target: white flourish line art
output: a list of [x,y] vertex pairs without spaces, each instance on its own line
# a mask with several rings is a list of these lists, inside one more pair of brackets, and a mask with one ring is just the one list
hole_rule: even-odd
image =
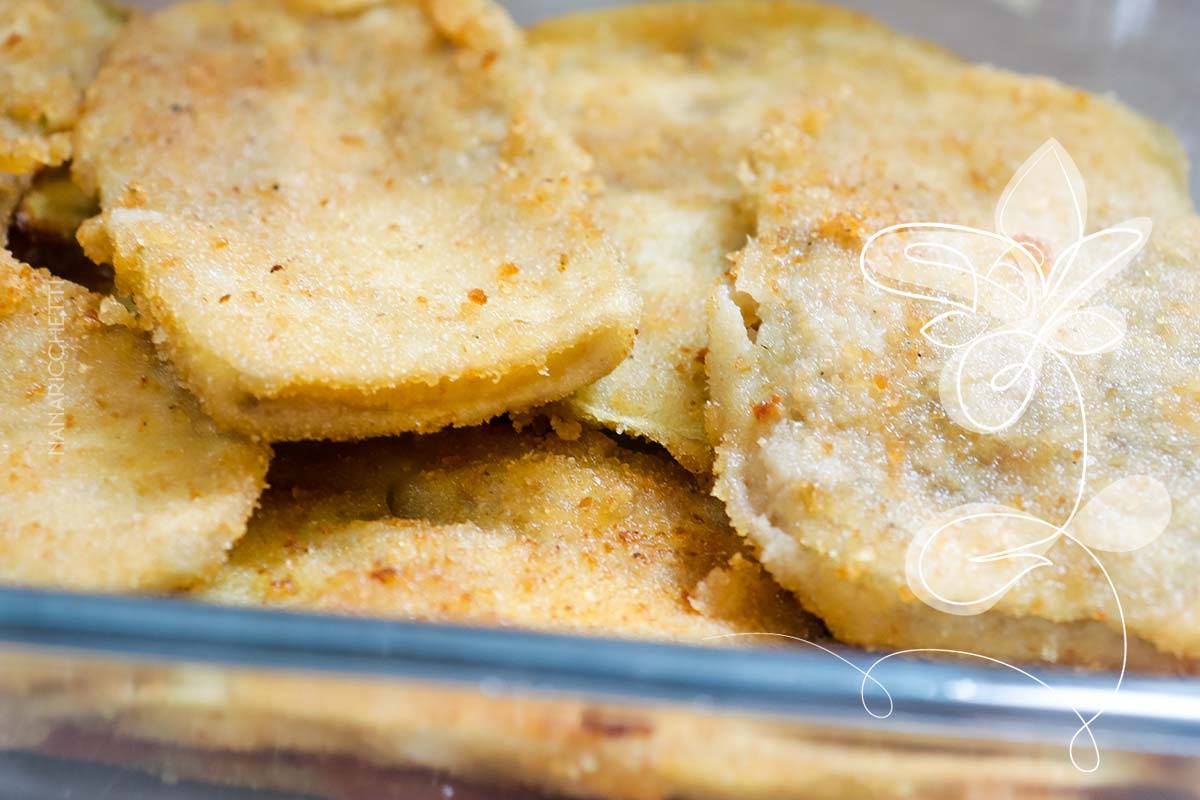
[[[1129,641],[1124,609],[1112,577],[1095,551],[1130,552],[1149,544],[1166,530],[1173,511],[1167,489],[1153,477],[1135,474],[1107,485],[1086,503],[1090,436],[1083,392],[1070,360],[1116,350],[1126,337],[1124,314],[1107,306],[1084,305],[1134,260],[1149,238],[1152,225],[1148,218],[1138,218],[1086,235],[1086,186],[1073,160],[1057,140],[1048,140],[1019,168],[1001,196],[995,215],[995,231],[942,223],[907,223],[890,226],[870,236],[859,255],[860,272],[868,284],[895,297],[927,302],[946,309],[923,324],[919,332],[931,344],[950,353],[939,378],[940,403],[954,423],[979,434],[996,434],[1019,422],[1035,397],[1047,356],[1067,375],[1080,416],[1079,476],[1068,515],[1056,524],[1015,508],[989,503],[966,503],[934,515],[914,536],[905,555],[908,587],[931,608],[955,615],[985,614],[1027,575],[1053,563],[1046,554],[1062,539],[1081,549],[1103,576],[1116,606],[1122,642],[1121,664],[1112,692],[1087,716],[1066,698],[1065,703],[1080,723],[1067,748],[1072,766],[1088,774],[1100,768],[1101,756],[1092,728],[1120,691],[1128,667]],[[1052,691],[1060,691],[1026,669],[983,654],[942,648],[916,648],[887,653],[863,669],[824,645],[792,636],[746,633],[712,637],[775,636],[809,644],[841,660],[861,674],[860,697],[865,712],[880,720],[892,715],[892,695],[873,674],[879,665],[900,655],[937,654],[976,659],[1007,668]],[[868,682],[881,689],[889,704],[885,714],[871,710],[866,695]],[[1081,764],[1075,749],[1086,734],[1093,759]]]
[[[1131,263],[1150,237],[1151,221],[1141,217],[1086,235],[1086,188],[1076,165],[1061,144],[1051,138],[1019,168],[1001,196],[995,215],[995,232],[935,222],[893,225],[872,235],[860,252],[860,270],[867,283],[889,294],[948,308],[921,326],[920,334],[931,344],[950,353],[938,382],[941,406],[955,423],[979,434],[996,434],[1019,422],[1034,399],[1048,355],[1068,377],[1079,414],[1079,476],[1069,513],[1058,525],[1012,507],[969,502],[933,516],[912,539],[907,552],[906,575],[909,588],[926,604],[945,613],[970,616],[986,612],[1026,576],[1053,563],[1045,554],[1062,539],[1082,549],[1104,577],[1116,605],[1122,638],[1121,666],[1110,700],[1121,689],[1128,662],[1128,634],[1123,606],[1111,576],[1095,551],[1130,552],[1151,542],[1166,530],[1172,513],[1170,495],[1159,481],[1143,474],[1124,478],[1105,487],[1084,504],[1088,476],[1089,430],[1083,393],[1069,357],[1092,356],[1119,348],[1126,333],[1124,314],[1107,306],[1084,307],[1088,300]],[[1075,768],[1091,773],[1101,760],[1090,726],[1107,710],[1103,705],[1087,718],[1072,706],[1082,725],[1071,740],[1070,757]],[[1085,767],[1076,759],[1075,744],[1086,731],[1095,759]],[[1046,685],[1018,667],[979,654],[954,652],[1003,665]]]
[[[890,652],[877,658],[865,669],[831,648],[811,640],[786,634],[767,632],[737,632],[704,637],[703,641],[715,641],[729,639],[755,637],[781,639],[811,646],[831,656],[860,674],[859,697],[862,708],[868,715],[877,720],[888,720],[895,712],[895,703],[885,684],[873,674],[879,666],[896,657],[923,654],[972,658],[1009,669],[1051,691],[1058,691],[1053,686],[1027,670],[999,659],[971,652],[944,648],[915,648]],[[1081,772],[1092,773],[1100,767],[1100,752],[1091,726],[1104,711],[1099,711],[1086,718],[1073,704],[1067,704],[1080,724],[1070,741],[1068,751],[1072,765]],[[1091,765],[1081,766],[1076,757],[1075,748],[1079,738],[1086,734],[1095,761]],[[872,684],[881,692],[887,703],[886,710],[881,712],[873,709],[867,697],[867,684]]]

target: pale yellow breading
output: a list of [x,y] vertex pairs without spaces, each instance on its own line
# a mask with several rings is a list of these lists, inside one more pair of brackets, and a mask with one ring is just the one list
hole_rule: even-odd
[[149,341],[140,332],[100,322],[102,299],[77,286],[21,264],[6,254],[0,255],[0,506],[0,582],[79,589],[144,590],[178,587],[212,571],[224,560],[227,547],[242,535],[263,483],[270,451],[237,435],[219,432],[159,362]]
[[94,75],[106,50],[118,36],[127,14],[105,0],[6,0],[0,7],[0,172],[29,173],[44,165],[54,166],[71,158],[70,131],[77,120],[84,91]]
[[1104,579],[1083,553],[1063,540],[1047,554],[1055,566],[1027,576],[984,616],[955,617],[924,605],[905,585],[906,547],[929,516],[966,502],[998,502],[1058,523],[1066,516],[1079,474],[1080,420],[1064,374],[1048,365],[1034,402],[1018,424],[998,434],[975,434],[948,418],[939,398],[939,375],[948,355],[920,336],[921,326],[945,308],[896,297],[865,283],[858,260],[866,237],[894,222],[940,222],[994,229],[994,209],[1011,174],[1050,137],[1057,137],[1079,165],[1089,197],[1089,232],[1142,214],[1153,218],[1156,231],[1141,258],[1091,302],[1109,304],[1127,315],[1128,337],[1116,352],[1075,359],[1090,423],[1088,496],[1123,475],[1149,474],[1166,484],[1175,506],[1170,529],[1152,545],[1131,553],[1101,554],[1124,605],[1137,666],[1188,668],[1167,656],[1200,657],[1200,472],[1200,427],[1196,417],[1200,346],[1194,309],[1200,306],[1200,234],[1186,191],[1186,163],[1174,138],[1115,103],[1045,80],[1019,77],[983,67],[948,67],[915,54],[893,52],[891,68],[864,74],[848,63],[802,110],[768,130],[756,147],[748,184],[758,203],[758,237],[736,258],[734,284],[713,297],[709,367],[713,399],[712,430],[719,439],[716,488],[737,527],[755,542],[764,565],[845,641],[873,647],[948,647],[1014,659],[1115,666],[1121,662],[1120,618]]
[[630,451],[598,432],[588,432],[575,442],[495,426],[352,445],[304,445],[282,450],[260,512],[215,579],[196,591],[201,599],[462,623],[502,625],[691,641],[738,632],[770,632],[813,637],[820,627],[744,553],[742,541],[728,526],[721,504],[698,489],[690,475],[662,456]]
[[93,85],[77,135],[75,171],[86,189],[98,188],[103,213],[79,232],[91,256],[114,264],[118,283],[155,327],[156,339],[208,411],[222,424],[271,439],[346,438],[474,423],[503,412],[560,398],[614,368],[631,348],[639,303],[622,260],[590,220],[586,202],[586,157],[544,113],[519,31],[494,4],[391,2],[338,15],[307,14],[274,2],[185,3],[130,25]]
[[71,179],[68,166],[41,170],[35,175],[29,188],[21,197],[16,216],[16,224],[25,232],[37,236],[74,244],[74,236],[80,225],[97,212],[96,199],[82,191]]
[[683,465],[697,474],[711,469],[712,451],[705,434],[703,416],[707,392],[704,365],[707,337],[705,302],[719,274],[729,266],[724,257],[744,244],[746,230],[743,217],[733,206],[704,197],[682,198],[662,192],[609,190],[596,200],[597,215],[607,233],[622,247],[642,291],[643,311],[632,353],[612,372],[551,409],[551,413],[587,420],[623,433],[644,437],[663,445]]
[[530,30],[530,42],[547,70],[550,105],[594,158],[605,185],[596,205],[602,226],[624,250],[641,290],[644,310],[633,353],[619,367],[554,410],[661,443],[690,470],[704,473],[711,467],[712,449],[705,434],[703,409],[707,394],[703,363],[707,340],[705,302],[715,282],[728,267],[726,255],[742,246],[754,220],[737,208],[742,192],[737,173],[748,145],[766,122],[790,111],[836,62],[863,60],[896,47],[929,50],[860,15],[822,6],[749,0],[719,1],[645,4],[555,18]]

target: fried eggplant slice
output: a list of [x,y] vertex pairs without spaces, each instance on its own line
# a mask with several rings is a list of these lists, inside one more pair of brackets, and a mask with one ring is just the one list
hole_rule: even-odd
[[95,199],[87,196],[71,181],[71,170],[66,167],[53,167],[31,175],[13,176],[0,174],[0,182],[11,177],[10,187],[17,187],[19,197],[7,196],[0,190],[0,200],[0,218],[5,218],[5,199],[10,205],[12,223],[0,240],[20,263],[46,270],[52,275],[80,285],[100,295],[113,294],[113,269],[106,264],[94,264],[84,253],[74,235],[79,226],[96,211]]
[[162,350],[219,424],[271,439],[349,438],[475,423],[501,413],[560,398],[614,368],[631,348],[639,302],[622,260],[593,223],[586,204],[586,157],[544,112],[519,29],[494,5],[431,1],[382,3],[358,12],[327,15],[276,2],[186,3],[130,25],[89,92],[87,111],[77,131],[76,175],[85,189],[98,188],[102,213],[79,232],[90,256],[114,264],[119,292],[129,293],[154,326]]
[[713,454],[704,430],[706,302],[713,285],[729,266],[725,255],[742,247],[754,221],[737,206],[742,193],[737,172],[747,146],[766,121],[794,106],[813,83],[819,83],[832,61],[871,61],[871,54],[895,47],[924,48],[855,13],[818,6],[749,0],[719,0],[715,2],[646,4],[556,18],[531,29],[530,41],[548,73],[550,105],[593,158],[605,185],[596,203],[602,226],[624,250],[642,292],[644,311],[633,353],[615,370],[564,403],[566,414],[660,443],[693,472],[708,472]]
[[104,54],[119,33],[128,15],[104,0],[9,0],[0,6],[0,172],[27,174],[42,166],[55,166],[71,158],[71,130],[78,119],[83,93],[96,72]]
[[[896,64],[867,81],[850,69],[812,97],[808,108],[770,128],[755,146],[747,181],[758,203],[758,235],[735,259],[733,284],[716,291],[711,310],[709,369],[718,457],[716,489],[737,528],[754,542],[764,565],[845,641],[877,648],[955,648],[1006,659],[1117,667],[1122,663],[1122,617],[1101,567],[1111,576],[1130,633],[1131,663],[1149,668],[1184,669],[1200,654],[1200,503],[1200,427],[1196,418],[1200,338],[1192,309],[1200,302],[1200,234],[1186,190],[1186,163],[1174,138],[1116,103],[1053,83],[975,66],[955,69],[893,52]],[[1087,234],[1139,216],[1154,218],[1154,233],[1137,261],[1088,300],[1125,314],[1127,335],[1117,350],[1047,360],[1029,406],[1011,427],[973,428],[960,422],[941,391],[943,369],[973,337],[1000,328],[986,303],[940,321],[950,329],[926,327],[957,289],[920,290],[948,262],[947,275],[969,274],[959,255],[1002,289],[1015,274],[1040,275],[1042,266],[1007,274],[973,261],[980,238],[939,230],[946,246],[903,251],[917,265],[894,282],[900,296],[868,281],[860,253],[873,233],[900,223],[943,223],[996,231],[997,205],[1011,176],[1034,153],[1070,153],[1077,165],[1087,197],[1045,182],[1013,183],[1027,195],[1015,206],[1038,210],[1009,225],[1029,259],[1041,252],[1047,273],[1068,240],[1056,243],[1039,232],[1042,216],[1053,226],[1087,206]],[[977,588],[997,604],[979,617],[949,613],[922,602],[905,575],[911,545],[938,514],[970,503],[1015,509],[994,539],[1034,545],[1020,519],[1033,516],[1054,527],[1067,521],[1086,461],[1086,501],[1124,476],[1148,475],[1165,485],[1175,508],[1166,533],[1140,550],[1091,556],[1066,537],[1045,538],[1048,562],[999,592],[991,583]],[[1082,446],[1080,407],[1061,362],[1074,370],[1087,416],[1088,446]],[[1013,566],[963,560],[964,574]]]
[[622,247],[640,287],[644,310],[631,354],[611,373],[590,384],[549,411],[570,419],[578,419],[625,434],[639,436],[663,445],[684,467],[697,474],[711,470],[712,452],[704,430],[703,415],[708,392],[704,364],[707,340],[706,300],[721,272],[729,266],[725,255],[742,247],[746,233],[743,216],[733,206],[703,197],[672,197],[667,193],[610,189],[596,201],[597,214],[606,232]]
[[212,572],[224,559],[228,547],[242,535],[262,487],[270,450],[239,435],[220,432],[176,383],[142,332],[101,322],[105,300],[73,284],[17,262],[5,253],[0,256],[0,408],[0,580],[6,583],[103,590],[152,590],[179,587]]
[[64,166],[40,171],[35,175],[29,188],[21,198],[15,220],[16,225],[29,236],[75,245],[75,235],[78,228],[98,211],[95,199],[81,190],[71,179],[69,168]]
[[216,578],[197,592],[199,599],[464,623],[491,624],[669,639],[700,639],[744,631],[813,635],[820,629],[743,551],[743,542],[729,527],[719,503],[696,488],[690,475],[662,455],[633,452],[594,430],[569,443],[552,434],[518,433],[498,422],[488,427],[351,445],[298,445],[280,452],[261,511]]
[[113,282],[111,266],[94,264],[85,254],[75,238],[75,232],[82,223],[96,213],[96,202],[73,183],[67,166],[41,170],[32,176],[25,176],[28,187],[21,196],[14,215],[7,245],[9,252],[18,260],[33,267],[45,269],[55,276],[80,285],[101,295],[112,294]]

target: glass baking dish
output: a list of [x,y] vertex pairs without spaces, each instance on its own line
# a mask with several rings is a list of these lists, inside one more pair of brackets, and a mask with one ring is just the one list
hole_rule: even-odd
[[[971,797],[1200,798],[1200,683],[1182,678],[1127,677],[1116,694],[1117,675],[1046,669],[1030,674],[978,663],[885,659],[848,648],[791,647],[703,648],[486,629],[202,606],[181,601],[0,589],[0,795],[7,797],[121,797],[533,798],[564,795],[645,798]],[[905,31],[928,37],[972,59],[1055,76],[1092,90],[1107,91],[1172,126],[1193,155],[1200,151],[1200,76],[1193,61],[1200,36],[1200,6],[1187,0],[905,0],[846,0]],[[604,3],[508,0],[522,22]]]
[[[321,797],[380,797],[395,782],[401,797],[544,797],[487,787],[524,785],[601,796],[775,798],[904,796],[933,797],[1098,797],[1191,798],[1200,784],[1200,685],[1193,680],[1129,677],[1114,696],[1114,675],[1058,670],[1037,673],[1043,684],[1008,669],[894,658],[863,676],[876,657],[850,650],[709,648],[207,606],[177,601],[7,590],[0,597],[0,723],[9,752],[0,762],[0,787],[25,782],[48,796],[93,782],[96,762],[123,767],[104,780],[146,785],[130,768],[183,780],[188,793],[222,781]],[[1102,763],[1089,773],[1094,752],[1082,736],[1072,765],[1070,744],[1081,722],[1103,706],[1107,711],[1091,726]],[[149,796],[169,796],[177,787],[157,784]]]

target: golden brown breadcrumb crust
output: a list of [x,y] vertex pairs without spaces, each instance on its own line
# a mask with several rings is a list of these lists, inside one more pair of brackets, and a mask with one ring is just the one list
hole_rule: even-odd
[[552,435],[516,432],[500,423],[488,427],[352,445],[301,445],[281,450],[260,512],[215,579],[196,592],[201,599],[465,623],[492,624],[666,639],[700,640],[737,632],[768,632],[815,637],[821,629],[744,553],[741,539],[730,530],[719,503],[698,489],[689,475],[661,455],[630,451],[598,432],[587,432],[571,443]]

